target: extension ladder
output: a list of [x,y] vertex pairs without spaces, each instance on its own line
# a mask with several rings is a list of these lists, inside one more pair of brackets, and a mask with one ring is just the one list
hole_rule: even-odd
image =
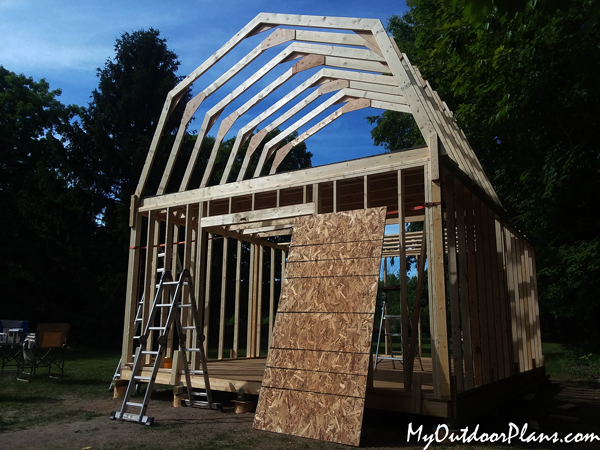
[[[139,346],[134,361],[131,375],[121,409],[111,413],[110,418],[140,423],[150,426],[155,418],[145,415],[156,378],[167,345],[170,328],[174,321],[176,331],[179,338],[180,354],[185,375],[188,398],[190,406],[212,409],[218,409],[220,405],[213,402],[210,386],[203,343],[204,339],[198,319],[196,304],[194,297],[191,276],[187,269],[182,271],[177,281],[173,280],[170,271],[164,269],[144,332],[139,338]],[[205,393],[193,393],[190,375],[204,375]],[[136,384],[142,382],[148,383],[143,399],[141,403],[130,401]],[[199,354],[202,370],[191,370],[188,364],[188,355],[191,351]],[[180,308],[191,308],[190,314],[193,322],[193,326],[182,326],[180,316]],[[186,330],[195,330],[198,340],[195,348],[187,348],[185,342]],[[155,326],[156,313],[164,308],[168,308],[168,314],[166,322],[159,326]],[[142,375],[143,362],[148,356],[155,358],[149,376]],[[191,300],[188,304],[182,302],[182,294],[184,286],[188,286],[188,292]],[[158,346],[157,350],[153,350],[151,336],[152,332],[158,332],[157,342]],[[193,396],[200,394],[206,397],[206,401],[193,401]],[[128,413],[128,408],[138,408],[138,413]],[[163,295],[165,288],[168,295]],[[164,302],[165,296],[169,301]]]

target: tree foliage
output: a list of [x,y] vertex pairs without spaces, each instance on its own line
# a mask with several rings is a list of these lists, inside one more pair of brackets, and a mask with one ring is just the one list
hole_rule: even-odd
[[18,319],[36,321],[66,321],[88,325],[93,321],[93,312],[80,301],[84,298],[96,298],[88,289],[94,282],[96,246],[94,241],[95,227],[94,216],[88,208],[91,199],[86,191],[72,185],[67,177],[67,154],[64,136],[78,107],[63,105],[58,99],[61,90],[51,91],[46,80],[35,81],[23,75],[18,75],[0,66],[0,146],[2,153],[0,164],[0,238],[3,250],[0,272],[0,287],[3,299],[2,306],[3,319]]
[[[115,53],[98,72],[98,86],[92,93],[91,102],[85,107],[63,105],[58,99],[60,90],[52,91],[44,80],[36,81],[0,67],[0,205],[0,236],[5,256],[1,259],[0,284],[3,294],[3,319],[24,319],[35,323],[52,321],[72,323],[71,337],[92,345],[118,345],[121,339],[123,307],[126,288],[129,235],[128,221],[130,197],[134,192],[167,95],[181,79],[176,73],[179,63],[177,55],[170,50],[158,30],[150,29],[121,34],[115,45]],[[155,192],[190,93],[185,93],[173,111],[163,133],[145,193]],[[176,163],[170,188],[181,181],[187,161],[197,137],[188,134],[183,137],[180,157]],[[281,165],[281,169],[288,170],[311,166],[311,155],[303,144],[296,147]],[[198,185],[215,139],[209,136],[204,141],[191,183]],[[220,177],[234,141],[225,141],[215,172]],[[267,139],[279,133],[276,129]]]
[[[600,253],[598,249],[599,215],[594,213],[600,206],[597,194],[600,190],[600,155],[596,133],[600,118],[600,87],[596,80],[600,67],[600,30],[597,24],[584,31],[582,25],[592,12],[593,2],[564,2],[556,9],[543,7],[544,2],[530,3],[518,14],[494,8],[476,25],[461,13],[467,4],[459,1],[449,6],[442,0],[410,0],[410,11],[403,16],[390,18],[389,27],[398,44],[454,111],[459,124],[463,128],[514,223],[532,242],[536,248],[540,293],[543,312],[561,318],[563,331],[587,331],[593,338],[600,315]],[[377,128],[373,132],[384,134],[384,128]]]

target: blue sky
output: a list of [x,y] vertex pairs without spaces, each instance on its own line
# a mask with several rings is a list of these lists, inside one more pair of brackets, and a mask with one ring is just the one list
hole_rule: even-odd
[[[53,89],[61,88],[62,92],[60,99],[63,103],[87,104],[92,90],[97,87],[96,69],[104,65],[106,59],[113,56],[115,39],[123,32],[152,28],[160,30],[161,36],[167,39],[169,48],[179,55],[180,63],[179,75],[186,75],[192,71],[260,12],[268,12],[370,18],[380,19],[386,26],[388,17],[404,12],[407,8],[404,1],[359,0],[333,1],[303,1],[285,2],[268,0],[256,1],[221,0],[189,0],[177,2],[155,1],[96,1],[0,0],[0,62],[6,69],[38,79],[45,78]],[[308,149],[314,153],[313,164],[317,165],[375,154],[383,151],[382,147],[374,147],[370,135],[371,127],[363,117],[380,112],[366,108],[345,116],[307,141]],[[233,52],[215,67],[225,71],[267,35],[263,33]],[[275,78],[278,73],[266,78],[231,108],[236,107]],[[216,73],[198,81],[193,92],[198,92],[217,77]],[[255,61],[259,67],[280,51],[281,47]],[[258,69],[254,66],[233,81],[238,83]],[[205,110],[220,99],[216,95],[212,102],[207,102]],[[198,114],[195,123],[196,129],[202,121]],[[301,132],[323,117],[319,117],[301,130]],[[223,118],[234,109],[227,109]]]

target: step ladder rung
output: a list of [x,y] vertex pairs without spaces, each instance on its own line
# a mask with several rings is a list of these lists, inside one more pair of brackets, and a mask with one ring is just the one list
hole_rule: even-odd
[[166,255],[163,251],[162,253],[158,253],[157,256],[160,257],[164,257]]
[[400,356],[378,356],[378,359],[381,360],[393,360],[402,361],[403,358]]
[[[169,331],[174,331],[174,326],[179,333],[195,330],[201,337],[202,331],[201,324],[196,323],[197,319],[195,314],[191,315],[192,320],[184,322],[193,326],[184,326],[176,319],[176,325],[171,322],[154,322],[154,314],[161,308],[168,308],[171,313],[174,307],[181,308],[193,308],[189,311],[196,311],[196,306],[193,300],[192,280],[188,271],[170,271],[170,267],[166,264],[159,264],[165,267],[155,269],[161,281],[156,286],[161,288],[167,285],[168,297],[158,291],[153,299],[145,299],[148,306],[152,305],[151,318],[144,317],[144,297],[138,304],[134,322],[135,326],[134,337],[141,346],[137,349],[134,366],[136,375],[132,375],[128,383],[128,394],[123,401],[122,411],[128,406],[140,408],[140,412],[136,414],[114,411],[111,414],[110,419],[126,420],[147,425],[151,425],[153,421],[152,417],[142,415],[149,402],[149,398],[144,397],[143,402],[135,402],[129,401],[131,393],[130,389],[135,385],[146,383],[150,386],[157,381],[157,367],[164,354],[162,349]],[[208,386],[205,392],[190,392],[188,403],[192,406],[214,409],[221,409],[221,405],[211,401],[211,390]],[[183,339],[180,343],[180,348],[186,352],[199,352],[202,364],[200,367],[206,368],[203,348],[201,343],[199,348],[186,349]],[[158,350],[153,350],[151,344],[146,342],[149,337],[149,332],[157,332],[158,342]],[[138,370],[140,362],[149,359],[150,355],[154,361],[150,372],[147,367],[145,372]],[[186,363],[185,368],[186,376],[193,375],[208,376],[207,370],[190,370]],[[111,387],[114,383],[114,379],[120,379],[120,362],[115,373]],[[169,253],[163,250],[157,256],[166,258]],[[181,290],[182,285],[190,288]],[[140,328],[140,322],[145,322]],[[164,324],[164,326],[153,326]],[[138,359],[142,355],[142,360]]]
[[401,319],[401,315],[384,315],[384,319]]
[[400,333],[387,333],[387,336],[397,337],[401,337],[402,334]]
[[137,407],[141,408],[145,406],[144,405],[143,403],[127,402],[126,401],[126,405],[129,406]]

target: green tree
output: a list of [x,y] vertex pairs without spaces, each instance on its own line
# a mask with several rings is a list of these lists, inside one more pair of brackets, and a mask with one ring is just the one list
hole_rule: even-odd
[[2,318],[30,320],[33,328],[36,323],[57,321],[74,323],[73,335],[81,338],[81,328],[94,322],[92,312],[82,299],[97,300],[93,288],[94,279],[92,266],[97,250],[94,240],[96,228],[94,217],[88,207],[93,201],[88,192],[74,185],[70,179],[65,144],[71,120],[78,111],[77,107],[64,105],[57,99],[61,90],[51,91],[46,80],[35,81],[23,75],[18,75],[0,66],[0,146],[2,150],[0,162],[0,238],[3,250],[0,273],[0,288],[3,293]]
[[[115,42],[115,56],[107,60],[103,68],[98,69],[99,86],[92,93],[92,102],[80,113],[80,119],[70,136],[70,155],[79,175],[76,181],[83,188],[97,193],[103,201],[96,204],[95,215],[100,226],[96,237],[104,249],[100,269],[97,273],[97,285],[105,299],[104,304],[108,309],[121,310],[126,285],[129,230],[128,224],[130,197],[134,192],[140,175],[167,95],[181,79],[176,73],[179,63],[177,55],[168,48],[166,41],[157,30],[151,28],[122,34]],[[184,95],[167,122],[145,193],[155,193],[159,180],[186,103],[190,97],[189,92]],[[192,144],[186,136],[182,152],[189,153]],[[114,323],[119,323],[119,316],[114,316]]]
[[410,12],[401,17],[393,17],[388,25],[398,44],[454,111],[459,124],[463,128],[511,217],[511,222],[524,232],[536,248],[537,264],[542,312],[559,317],[563,331],[598,339],[597,324],[600,319],[600,287],[599,216],[594,213],[600,206],[600,157],[595,130],[600,119],[600,88],[595,78],[600,69],[600,30],[596,24],[582,32],[582,24],[592,11],[593,1],[566,2],[555,10],[532,3],[517,15],[496,9],[485,15],[480,25],[474,24],[462,14],[465,3],[458,1],[455,8],[440,0],[410,0]]

